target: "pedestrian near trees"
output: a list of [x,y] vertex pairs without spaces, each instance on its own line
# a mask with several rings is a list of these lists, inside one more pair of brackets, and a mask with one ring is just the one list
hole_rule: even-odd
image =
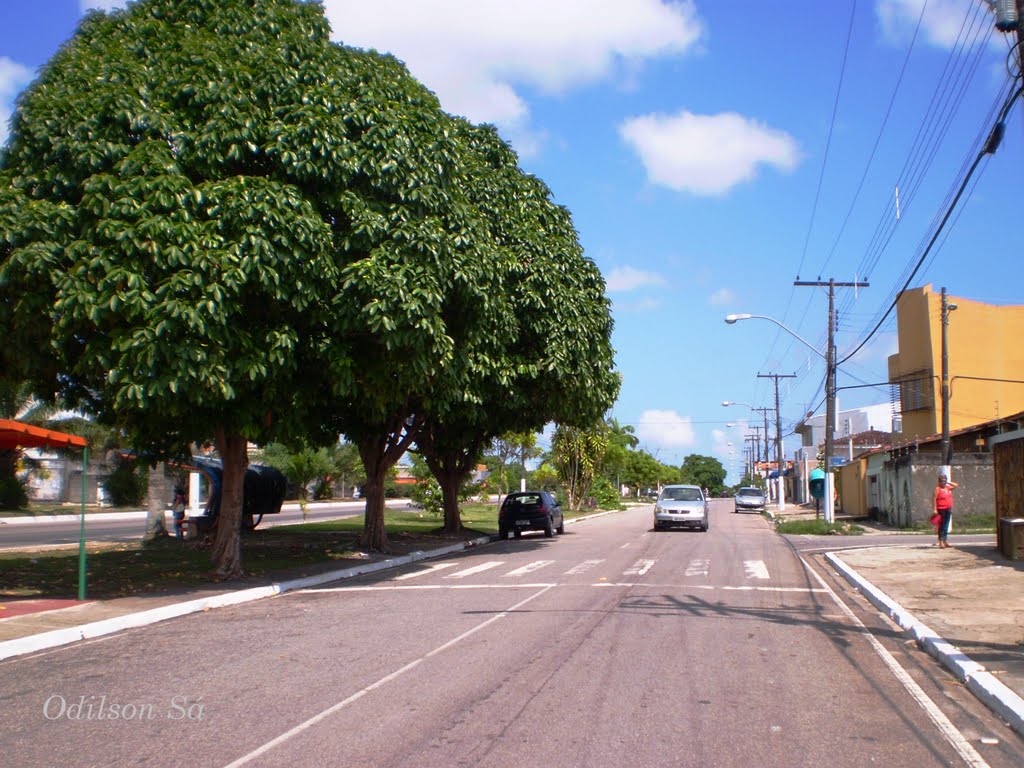
[[943,548],[949,548],[948,538],[951,522],[953,503],[953,489],[958,488],[958,483],[949,480],[944,474],[940,474],[934,496],[933,506],[935,513],[939,515],[940,519],[938,527],[938,547]]
[[186,505],[185,492],[182,487],[176,486],[174,490],[174,495],[172,503],[172,515],[176,538],[180,540],[183,538],[183,525],[185,514]]

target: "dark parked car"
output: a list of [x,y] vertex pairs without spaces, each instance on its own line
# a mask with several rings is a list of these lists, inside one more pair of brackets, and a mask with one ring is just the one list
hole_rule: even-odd
[[564,534],[564,520],[560,504],[547,491],[526,491],[511,493],[505,498],[499,510],[499,539],[505,540],[510,532],[518,539],[524,530],[543,530],[546,537],[551,538],[557,533]]
[[766,500],[764,492],[760,489],[756,487],[743,487],[737,490],[735,497],[735,501],[734,512],[747,511],[755,511],[762,512],[766,510]]

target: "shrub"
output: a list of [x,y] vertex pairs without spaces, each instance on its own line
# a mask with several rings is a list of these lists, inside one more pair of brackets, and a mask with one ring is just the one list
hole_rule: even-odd
[[27,493],[24,485],[16,478],[2,478],[0,481],[0,509],[16,510],[25,508],[28,503]]
[[139,467],[135,461],[129,460],[121,460],[113,471],[105,480],[103,484],[113,506],[133,506],[141,504],[145,499],[148,488],[147,481],[147,474],[144,469]]

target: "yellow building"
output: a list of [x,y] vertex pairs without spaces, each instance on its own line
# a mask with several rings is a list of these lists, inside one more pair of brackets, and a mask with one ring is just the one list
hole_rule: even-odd
[[[956,430],[1024,411],[1024,305],[998,306],[947,295],[947,301],[956,307],[948,312],[947,338],[950,385],[950,430]],[[889,382],[899,386],[903,440],[922,438],[940,433],[942,428],[941,395],[941,294],[928,285],[902,292],[897,302],[898,353],[888,358]]]

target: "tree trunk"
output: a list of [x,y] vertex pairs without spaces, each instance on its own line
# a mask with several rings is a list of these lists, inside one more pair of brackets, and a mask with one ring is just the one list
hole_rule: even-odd
[[364,527],[360,542],[362,547],[371,551],[391,553],[385,526],[384,515],[385,504],[384,483],[387,471],[390,467],[385,457],[384,438],[375,436],[360,441],[358,445],[366,473],[366,481],[363,487],[363,494],[365,499]]
[[433,452],[433,447],[428,440],[422,440],[428,449],[422,455],[441,489],[444,515],[444,525],[443,529],[445,533],[460,533],[463,529],[459,501],[459,492],[474,463],[480,447],[478,443],[474,443],[461,450],[453,450],[437,453]]
[[442,491],[444,518],[444,533],[458,533],[462,531],[461,517],[459,503],[459,490],[467,473],[461,472],[457,469],[449,469],[439,474],[435,472],[435,476],[438,481]]
[[247,440],[239,434],[228,434],[221,426],[216,429],[216,445],[221,457],[223,472],[221,488],[221,498],[216,527],[216,536],[211,554],[217,578],[238,578],[244,575],[241,562],[240,535],[243,501],[244,476],[248,465]]
[[147,512],[146,525],[143,543],[148,544],[169,535],[166,526],[165,511],[168,498],[165,479],[165,466],[162,462],[148,468],[147,475]]
[[356,442],[366,472],[366,481],[363,487],[366,499],[364,527],[360,542],[362,547],[370,551],[391,553],[384,522],[384,483],[388,470],[396,464],[416,438],[419,428],[409,413],[400,411],[394,414],[390,424],[381,424],[379,430],[367,430]]
[[385,505],[384,482],[385,470],[379,474],[375,473],[371,474],[368,469],[367,481],[364,487],[365,504],[364,527],[360,541],[361,546],[367,550],[385,553],[391,553],[390,544],[387,535],[384,516]]

